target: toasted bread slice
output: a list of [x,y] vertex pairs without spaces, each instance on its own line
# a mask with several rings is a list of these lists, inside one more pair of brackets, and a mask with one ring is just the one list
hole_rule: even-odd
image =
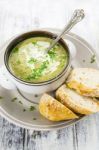
[[91,98],[83,96],[80,95],[71,89],[69,89],[65,84],[61,86],[56,92],[56,97],[60,102],[73,111],[80,114],[89,114],[94,113],[99,111],[99,105],[98,101],[94,98]]
[[86,96],[95,97],[99,97],[99,71],[95,69],[87,68],[77,68],[73,70],[70,75],[67,81],[67,84],[69,88],[71,88],[75,90],[82,95]]
[[39,105],[39,110],[42,115],[46,118],[52,121],[59,121],[73,119],[74,119],[79,117],[66,107],[51,96],[47,94],[44,94],[41,98]]

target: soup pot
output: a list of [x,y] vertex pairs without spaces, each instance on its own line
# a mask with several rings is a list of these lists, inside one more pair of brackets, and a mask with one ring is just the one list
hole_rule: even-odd
[[0,77],[1,75],[0,82],[0,83],[3,87],[8,89],[11,90],[16,88],[23,92],[30,94],[41,94],[45,92],[49,92],[57,89],[60,85],[64,83],[70,72],[71,68],[71,61],[74,55],[76,50],[72,43],[70,41],[69,43],[69,47],[68,45],[66,41],[65,41],[61,38],[59,41],[59,42],[64,48],[68,54],[69,57],[68,62],[63,71],[56,77],[50,80],[44,82],[38,83],[32,83],[24,81],[15,76],[11,71],[9,67],[8,62],[9,56],[12,50],[16,45],[25,40],[32,37],[47,37],[53,39],[54,39],[58,36],[56,34],[46,31],[42,31],[43,30],[39,31],[33,31],[25,33],[22,34],[10,41],[10,42],[7,46],[5,50],[3,61],[4,61],[4,65],[1,68]]

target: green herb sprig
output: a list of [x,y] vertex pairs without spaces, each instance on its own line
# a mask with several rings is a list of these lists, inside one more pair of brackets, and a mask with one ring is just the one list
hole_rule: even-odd
[[41,68],[33,69],[32,71],[32,75],[28,76],[27,79],[29,80],[34,79],[38,79],[40,76],[41,78],[41,76],[43,72],[47,67],[49,63],[50,62],[47,61],[43,62],[41,66],[39,67]]
[[28,63],[32,64],[38,61],[34,58],[32,58],[28,61]]
[[49,55],[51,59],[55,58],[56,54],[54,50],[55,49],[53,49],[49,51],[48,54]]
[[19,50],[18,46],[17,48],[16,46],[13,50],[14,53],[18,52]]
[[11,102],[15,102],[17,99],[17,97],[14,97],[11,101]]
[[92,55],[90,63],[94,63],[96,60],[96,56],[94,55],[96,54]]
[[36,108],[34,106],[30,106],[29,110],[32,111],[34,111]]

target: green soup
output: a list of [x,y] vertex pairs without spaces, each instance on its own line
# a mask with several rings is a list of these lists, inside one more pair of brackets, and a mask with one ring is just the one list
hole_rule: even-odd
[[64,48],[59,44],[58,44],[47,53],[46,54],[46,49],[48,48],[51,43],[52,40],[50,38],[42,37],[34,37],[25,40],[21,42],[13,49],[12,49],[11,53],[9,57],[9,66],[11,71],[15,76],[24,81],[33,83],[37,83],[47,81],[57,76],[61,73],[68,62],[68,54]]

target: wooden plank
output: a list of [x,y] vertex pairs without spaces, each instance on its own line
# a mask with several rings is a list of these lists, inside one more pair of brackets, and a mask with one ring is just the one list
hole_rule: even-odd
[[52,150],[50,149],[55,150],[67,150],[65,149],[69,150],[68,149],[72,150],[76,150],[73,144],[74,144],[73,137],[73,131],[72,133],[73,127],[69,127],[61,130],[53,131],[47,132],[49,131],[44,132],[46,131],[39,132],[41,131],[34,131],[26,130],[26,134],[25,141],[26,141],[25,145],[26,143],[25,148],[27,150]]
[[12,124],[11,124],[7,121],[1,117],[0,118],[0,150],[23,150],[24,148],[24,138],[25,130]]
[[98,150],[99,148],[98,140],[99,138],[99,132],[97,132],[97,128],[99,128],[96,123],[96,121],[95,116],[99,119],[99,115],[95,114],[95,115],[92,115],[88,116],[81,121],[75,125],[75,135],[74,139],[76,140],[76,149],[79,150],[90,150],[88,149],[93,150]]

